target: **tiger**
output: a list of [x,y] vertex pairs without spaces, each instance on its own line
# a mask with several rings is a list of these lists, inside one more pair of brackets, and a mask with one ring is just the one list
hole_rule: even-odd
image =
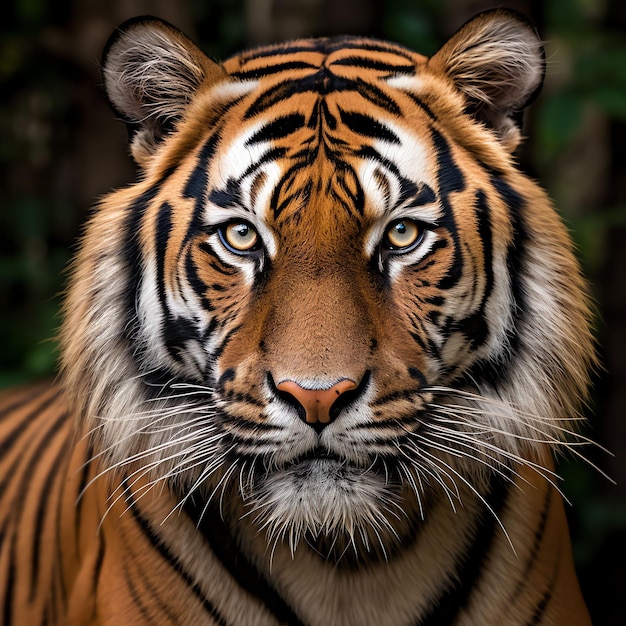
[[177,28],[156,18],[138,17],[119,26],[105,48],[102,63],[104,89],[116,115],[127,125],[137,181],[102,198],[88,221],[69,275],[60,334],[60,369],[57,381],[4,393],[1,405],[0,605],[3,624],[173,624],[353,626],[590,624],[590,617],[579,588],[554,456],[585,443],[579,424],[596,362],[589,292],[568,233],[546,193],[517,163],[523,113],[541,89],[546,68],[543,45],[533,26],[518,13],[496,8],[467,21],[431,58],[379,39],[349,36],[293,40],[241,52],[221,63],[210,59]]

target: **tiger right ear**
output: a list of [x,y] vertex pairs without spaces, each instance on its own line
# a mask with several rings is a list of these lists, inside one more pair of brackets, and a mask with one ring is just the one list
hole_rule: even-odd
[[513,151],[520,141],[519,123],[522,111],[540,91],[545,73],[545,57],[542,43],[533,27],[521,14],[510,10],[496,9],[479,14],[460,28],[429,61],[429,67],[448,76],[466,98],[469,112],[493,130],[508,150]]
[[200,87],[217,82],[225,73],[222,66],[210,60],[180,31],[168,23],[154,17],[139,17],[124,22],[113,34],[105,47],[102,64],[106,92],[113,109],[128,124],[132,156],[139,165],[145,165],[162,139],[171,131]]

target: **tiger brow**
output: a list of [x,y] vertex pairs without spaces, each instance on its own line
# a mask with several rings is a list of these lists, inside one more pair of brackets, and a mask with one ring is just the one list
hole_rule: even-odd
[[[434,203],[436,200],[436,196],[434,191],[427,183],[421,183],[418,187],[416,192],[410,200],[405,206],[410,207],[416,207],[423,206]],[[401,201],[399,204],[403,201],[401,197]]]

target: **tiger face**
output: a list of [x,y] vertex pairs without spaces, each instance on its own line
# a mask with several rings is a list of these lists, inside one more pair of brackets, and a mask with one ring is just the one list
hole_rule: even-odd
[[430,60],[394,44],[355,38],[303,40],[243,53],[218,66],[175,29],[158,21],[131,23],[111,41],[103,64],[110,102],[133,130],[131,149],[144,174],[138,183],[105,199],[88,228],[67,301],[63,336],[65,377],[109,470],[169,485],[182,505],[190,498],[219,502],[295,548],[302,539],[329,546],[387,550],[425,516],[432,501],[443,498],[461,505],[459,485],[479,495],[492,474],[512,472],[519,463],[540,463],[540,446],[559,441],[585,390],[586,372],[592,358],[586,297],[567,235],[542,191],[516,168],[512,153],[519,140],[518,114],[541,86],[544,54],[534,32],[514,14],[495,12],[469,23]]

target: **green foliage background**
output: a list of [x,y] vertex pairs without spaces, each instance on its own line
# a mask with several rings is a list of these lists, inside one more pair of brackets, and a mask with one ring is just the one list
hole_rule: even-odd
[[[58,311],[68,263],[92,199],[132,179],[132,168],[126,155],[121,123],[101,133],[119,133],[117,155],[96,160],[97,182],[89,187],[84,180],[93,174],[82,161],[81,133],[94,126],[87,112],[104,106],[104,96],[98,87],[97,58],[79,60],[63,37],[70,32],[81,42],[85,1],[16,0],[3,9],[0,31],[0,229],[0,388],[54,374],[57,354],[53,339],[59,322]],[[599,374],[591,435],[608,445],[617,455],[614,462],[601,452],[590,451],[590,457],[617,478],[626,474],[620,448],[624,445],[621,406],[615,391],[626,385],[626,287],[622,278],[626,264],[626,164],[622,147],[626,136],[626,11],[618,1],[549,0],[521,3],[547,40],[548,79],[543,94],[529,112],[526,131],[530,137],[519,156],[523,167],[547,187],[573,233],[585,271],[591,277],[598,306],[598,333],[607,370]],[[616,488],[581,463],[564,464],[566,491],[578,505],[572,519],[577,560],[588,599],[599,624],[619,623],[620,617],[608,598],[624,586],[626,510],[624,486]],[[374,14],[371,32],[431,55],[460,22],[453,22],[454,2],[389,0],[368,2]],[[222,58],[248,44],[243,0],[187,1],[187,19],[207,54]],[[100,48],[107,36],[98,30]]]

